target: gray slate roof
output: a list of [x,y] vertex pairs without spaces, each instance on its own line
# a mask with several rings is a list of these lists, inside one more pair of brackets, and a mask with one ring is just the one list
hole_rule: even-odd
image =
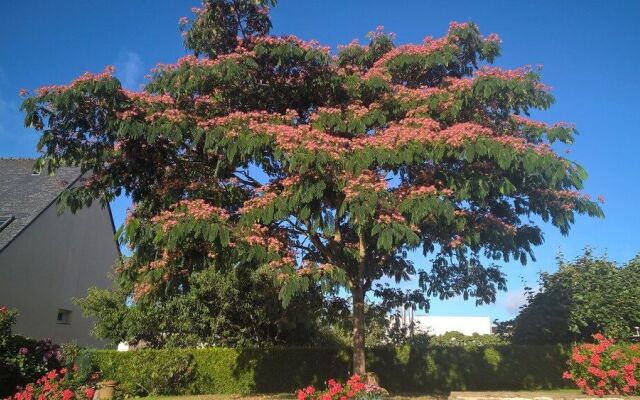
[[64,167],[57,170],[55,175],[49,176],[45,170],[39,175],[33,175],[34,159],[6,159],[0,158],[0,216],[14,216],[14,220],[0,232],[0,252],[43,211],[55,201],[62,191],[71,185],[82,175],[79,168]]

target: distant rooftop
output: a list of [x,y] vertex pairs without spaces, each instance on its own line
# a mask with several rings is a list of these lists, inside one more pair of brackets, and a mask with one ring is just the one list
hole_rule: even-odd
[[61,193],[81,176],[80,168],[64,167],[57,170],[55,175],[51,176],[45,171],[39,174],[34,174],[35,159],[14,159],[0,158],[0,252],[17,236],[43,211],[54,202]]

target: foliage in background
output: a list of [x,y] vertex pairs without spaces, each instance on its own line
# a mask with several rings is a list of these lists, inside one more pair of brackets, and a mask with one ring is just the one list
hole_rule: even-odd
[[[506,287],[499,263],[533,259],[533,247],[542,244],[543,233],[530,217],[538,216],[567,234],[577,214],[603,216],[598,205],[580,192],[587,173],[578,164],[555,151],[558,145],[571,145],[576,130],[566,123],[550,125],[527,118],[532,110],[547,109],[555,100],[541,80],[539,71],[528,68],[505,70],[490,65],[500,53],[500,40],[495,33],[484,37],[474,23],[451,23],[447,35],[415,45],[396,46],[392,36],[379,30],[370,34],[367,45],[352,44],[340,48],[336,57],[328,48],[292,37],[267,37],[270,24],[266,7],[274,2],[247,0],[205,0],[191,21],[183,20],[186,46],[196,53],[155,69],[146,87],[138,93],[124,90],[109,68],[99,74],[85,74],[66,85],[46,86],[24,100],[25,123],[41,132],[39,165],[53,172],[61,165],[77,165],[90,173],[84,182],[65,192],[60,200],[74,211],[96,200],[106,203],[124,192],[130,195],[135,204],[120,238],[134,251],[117,272],[129,283],[134,301],[162,302],[190,293],[192,275],[209,268],[224,270],[246,264],[273,280],[284,303],[318,283],[326,290],[345,289],[352,294],[354,373],[365,373],[365,296],[373,290],[395,302],[397,291],[375,285],[384,276],[397,281],[417,279],[417,288],[402,294],[415,304],[427,309],[429,296],[474,298],[478,304],[495,301],[496,292]],[[415,249],[434,256],[432,261],[414,264],[407,255]]]
[[[458,347],[446,346],[390,346],[370,348],[367,353],[369,369],[378,375],[380,385],[392,393],[442,393],[454,390],[519,390],[560,389],[570,384],[561,378],[572,348],[560,346],[532,346],[499,345]],[[351,352],[348,348],[274,348],[268,349],[250,348],[240,349],[220,348],[143,350],[128,352],[98,350],[91,353],[92,363],[102,370],[104,365],[111,372],[104,374],[134,389],[141,378],[134,370],[144,368],[147,374],[153,374],[156,367],[187,354],[192,356],[195,370],[194,379],[178,389],[185,394],[293,393],[296,389],[310,385],[319,387],[331,378],[345,382],[349,376]]]
[[573,348],[571,358],[567,361],[568,370],[564,372],[563,377],[575,383],[585,394],[601,396],[608,395],[640,395],[640,390],[638,386],[638,379],[640,379],[640,347],[636,344],[614,344],[614,340],[606,338],[601,334],[595,334],[596,343],[583,343]]
[[148,346],[155,348],[201,346],[293,345],[332,344],[322,329],[329,315],[341,315],[347,312],[346,306],[330,297],[325,297],[317,287],[294,297],[286,309],[277,298],[278,289],[271,280],[256,274],[249,268],[238,267],[225,270],[208,268],[189,276],[188,284],[190,289],[187,293],[177,294],[160,302],[146,299],[130,304],[129,297],[131,292],[127,282],[117,277],[114,288],[110,290],[91,288],[86,298],[77,300],[86,315],[95,319],[94,335],[114,343],[125,342],[134,343],[142,341]]
[[[117,388],[120,395],[127,397],[166,395],[175,395],[188,393],[190,387],[193,383],[197,374],[193,355],[187,352],[181,352],[177,351],[168,353],[148,350],[144,351],[132,351],[124,366],[131,369],[123,371],[119,357],[110,355],[103,358],[98,366],[102,379],[112,379],[118,382]],[[121,372],[126,372],[126,378],[122,377]]]
[[13,334],[12,328],[16,321],[17,312],[0,305],[0,398],[14,393],[17,386],[22,386],[39,378],[50,370],[61,366],[61,354],[58,346],[52,343],[50,339],[36,340]]
[[636,257],[621,267],[604,257],[595,257],[588,251],[570,263],[560,260],[558,270],[553,273],[541,273],[538,292],[530,291],[526,303],[515,320],[505,323],[513,328],[511,340],[515,343],[569,343],[579,341],[588,341],[593,334],[600,332],[611,338],[626,340],[635,332],[634,326],[640,326],[640,309],[638,301],[640,297],[640,257]]
[[488,346],[506,344],[507,342],[500,337],[492,334],[481,334],[475,333],[471,335],[466,335],[460,332],[455,331],[451,331],[441,335],[428,337],[428,343],[433,346]]

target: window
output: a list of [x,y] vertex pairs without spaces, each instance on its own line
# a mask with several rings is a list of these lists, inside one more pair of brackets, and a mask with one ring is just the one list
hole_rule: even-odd
[[57,318],[56,322],[59,324],[70,324],[70,320],[71,310],[59,309],[58,311]]
[[11,215],[0,215],[0,231],[1,231],[12,222],[15,218]]

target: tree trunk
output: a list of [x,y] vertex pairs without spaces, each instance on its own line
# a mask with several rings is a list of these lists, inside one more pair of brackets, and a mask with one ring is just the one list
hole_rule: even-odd
[[366,373],[365,358],[365,316],[364,291],[361,284],[356,286],[352,287],[353,309],[353,374],[362,375]]
[[361,230],[358,234],[359,242],[359,261],[356,275],[351,283],[351,289],[353,305],[353,374],[362,375],[366,374],[365,347],[365,276],[366,254],[366,245],[364,235]]

